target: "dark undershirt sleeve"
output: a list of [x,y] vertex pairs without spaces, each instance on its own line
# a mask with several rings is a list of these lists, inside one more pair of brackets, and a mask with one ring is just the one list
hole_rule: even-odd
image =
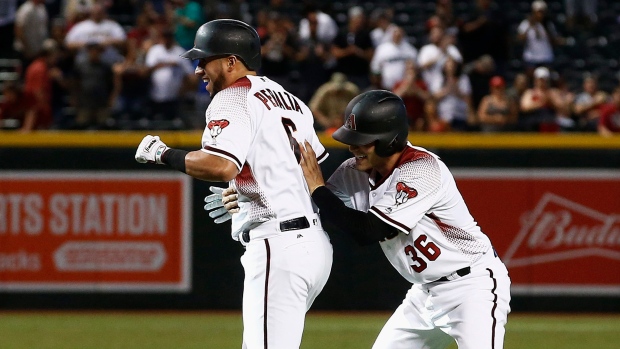
[[351,236],[359,245],[369,245],[397,235],[399,231],[395,228],[381,220],[373,214],[355,210],[346,206],[342,201],[325,186],[316,188],[312,195],[313,200],[320,210],[320,216],[322,221],[326,221],[339,230]]

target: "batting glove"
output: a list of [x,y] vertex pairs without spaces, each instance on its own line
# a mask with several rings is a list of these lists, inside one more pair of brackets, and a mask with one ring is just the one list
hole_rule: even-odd
[[159,136],[154,136],[148,135],[143,138],[137,150],[135,156],[136,161],[140,163],[152,163],[163,164],[161,157],[164,152],[169,149],[164,142],[160,140]]
[[232,218],[231,214],[239,212],[238,202],[236,191],[219,187],[211,186],[209,189],[214,193],[205,197],[205,203],[204,209],[207,211],[212,210],[214,211],[209,212],[209,216],[214,219],[214,223],[219,224],[227,221]]

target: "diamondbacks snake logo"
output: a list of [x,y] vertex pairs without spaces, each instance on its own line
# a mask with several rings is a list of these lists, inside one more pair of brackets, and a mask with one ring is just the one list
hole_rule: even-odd
[[417,190],[408,186],[404,183],[402,182],[398,182],[396,186],[397,193],[396,194],[396,204],[399,205],[405,203],[408,199],[413,198],[415,198],[418,194]]
[[208,122],[207,127],[209,128],[211,137],[214,144],[216,143],[216,137],[221,133],[223,129],[227,127],[230,123],[229,121],[225,119],[220,119],[222,120],[212,120]]

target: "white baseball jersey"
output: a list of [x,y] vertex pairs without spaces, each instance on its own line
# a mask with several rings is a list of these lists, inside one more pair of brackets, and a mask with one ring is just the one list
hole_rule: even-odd
[[274,219],[283,220],[312,215],[316,210],[312,203],[299,162],[300,155],[298,142],[308,141],[315,151],[320,162],[324,160],[328,154],[318,138],[313,127],[314,120],[311,111],[301,100],[284,90],[282,86],[266,77],[248,75],[229,87],[217,93],[206,111],[206,126],[202,139],[202,151],[225,158],[236,164],[240,172],[232,182],[239,195],[240,212],[232,217],[232,238],[238,241],[240,232],[246,229],[251,229],[266,221]]
[[385,222],[402,232],[395,237],[380,243],[386,256],[393,266],[404,278],[413,283],[424,284],[435,281],[460,269],[471,265],[482,257],[491,247],[490,240],[480,229],[469,212],[446,165],[434,154],[422,148],[408,145],[392,172],[375,183],[376,174],[355,170],[355,159],[346,160],[328,180],[327,186],[350,207],[363,211],[369,211]]
[[373,73],[381,75],[382,87],[391,91],[396,83],[402,80],[405,74],[407,61],[411,61],[415,63],[417,55],[417,49],[404,39],[398,44],[391,41],[380,44],[376,49],[370,64]]

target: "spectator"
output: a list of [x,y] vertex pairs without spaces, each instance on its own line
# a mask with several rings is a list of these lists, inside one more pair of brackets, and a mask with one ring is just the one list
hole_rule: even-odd
[[301,39],[299,51],[296,56],[299,65],[302,84],[299,85],[300,90],[298,96],[305,103],[309,103],[311,97],[321,85],[328,81],[329,77],[329,73],[333,68],[335,61],[331,55],[329,45],[319,41],[317,32],[318,22],[315,16],[309,20],[310,36],[306,39]]
[[536,67],[553,65],[554,57],[553,46],[562,42],[556,30],[554,25],[546,16],[547,6],[545,2],[541,0],[537,0],[532,3],[532,12],[527,19],[524,19],[519,25],[517,29],[518,33],[517,40],[524,43],[523,60],[526,65],[528,76]]
[[114,118],[119,124],[120,128],[133,128],[136,121],[145,117],[145,110],[147,106],[147,99],[142,88],[149,85],[149,69],[144,65],[145,55],[136,45],[128,45],[128,51],[124,61],[114,64],[112,68],[114,75],[114,85],[117,89],[118,93],[113,105]]
[[484,55],[490,55],[493,59],[500,73],[503,73],[509,56],[509,46],[507,22],[503,15],[504,11],[501,11],[492,0],[475,0],[475,7],[464,21],[460,28],[459,35],[459,42],[461,45],[463,57],[465,62],[470,62]]
[[522,114],[518,122],[520,131],[532,131],[551,132],[558,131],[559,128],[555,121],[555,113],[558,102],[558,97],[556,91],[550,87],[549,81],[550,77],[550,71],[545,67],[539,67],[534,72],[534,84],[533,88],[526,90],[523,95],[520,101],[520,107]]
[[15,19],[15,49],[20,53],[22,60],[22,65],[26,67],[41,53],[44,40],[49,37],[48,26],[48,15],[44,4],[44,0],[27,0],[18,8]]
[[124,29],[115,21],[106,18],[106,13],[104,8],[101,4],[97,3],[91,7],[90,18],[78,23],[70,29],[66,36],[65,41],[67,47],[78,54],[76,59],[84,61],[88,59],[85,48],[87,43],[97,42],[103,49],[101,57],[102,62],[111,65],[124,59],[119,50],[124,47],[126,40],[126,35]]
[[568,131],[574,130],[575,126],[575,122],[572,118],[572,114],[575,95],[570,89],[564,77],[557,73],[552,74],[554,90],[556,95],[555,109],[556,111],[556,122],[561,130]]
[[375,52],[370,65],[373,76],[379,83],[382,88],[388,90],[392,90],[397,82],[401,80],[405,76],[406,64],[408,61],[415,62],[417,57],[417,50],[410,44],[409,44],[404,36],[405,32],[399,26],[393,33],[391,41],[379,45]]
[[495,63],[494,59],[489,55],[484,55],[463,67],[464,73],[468,75],[472,86],[472,107],[476,111],[483,97],[489,94],[489,82],[492,77],[497,74]]
[[608,137],[620,133],[620,87],[616,87],[613,92],[611,99],[611,103],[603,105],[601,108],[599,121],[598,124],[598,133],[603,136]]
[[170,20],[175,26],[175,40],[180,46],[186,50],[193,48],[195,34],[199,26],[203,24],[204,20],[201,6],[197,3],[191,0],[170,0],[173,7],[169,14]]
[[103,61],[103,54],[105,47],[95,40],[86,44],[86,48],[87,60],[76,60],[74,70],[74,88],[75,92],[77,113],[76,118],[76,128],[81,129],[98,129],[110,126],[111,109],[119,87],[114,86],[113,72],[111,66],[107,63]]
[[261,45],[262,64],[261,69],[263,74],[282,85],[284,88],[292,93],[298,94],[291,80],[290,75],[298,50],[298,43],[292,33],[288,30],[284,19],[278,13],[271,13],[267,23],[267,32],[265,37],[261,39]]
[[0,128],[14,129],[17,128],[22,132],[26,133],[38,128],[38,118],[35,98],[31,93],[24,91],[14,82],[7,82],[2,85],[2,99],[0,103]]
[[431,96],[426,85],[417,72],[414,61],[407,61],[404,75],[404,79],[398,82],[394,85],[393,92],[401,98],[405,105],[409,121],[409,128],[413,131],[423,131],[427,126],[426,104],[430,102]]
[[33,128],[50,128],[52,121],[52,88],[53,80],[62,80],[62,72],[55,66],[59,56],[58,44],[52,39],[47,39],[43,42],[42,51],[37,58],[28,67],[25,73],[24,90],[35,97],[36,107],[36,121]]
[[17,6],[17,0],[3,0],[0,6],[0,57],[5,58],[12,57],[14,54],[14,50],[15,24],[15,18]]
[[600,116],[601,106],[608,100],[608,95],[603,91],[599,90],[597,81],[595,77],[591,75],[586,75],[583,80],[583,92],[579,93],[576,98],[573,109],[579,128],[584,131],[589,131],[593,132],[597,130],[598,124],[598,120]]
[[336,59],[336,66],[335,70],[344,73],[350,81],[354,83],[361,89],[363,89],[370,85],[369,74],[369,67],[374,51],[374,47],[368,31],[366,28],[366,20],[362,8],[357,6],[350,9],[348,13],[349,22],[348,20],[347,30],[339,33],[331,47],[332,54]]
[[462,63],[462,57],[459,51],[453,43],[454,37],[446,34],[444,28],[440,26],[435,26],[430,30],[429,37],[429,43],[421,48],[417,58],[418,64],[421,70],[422,76],[428,87],[442,82],[443,66],[449,57],[459,63]]
[[359,89],[357,85],[347,80],[346,75],[337,72],[332,75],[331,80],[320,87],[316,92],[308,105],[312,112],[318,124],[319,128],[326,131],[326,133],[331,134],[343,124],[345,110],[348,103],[354,97],[359,94]]
[[429,89],[437,103],[437,112],[439,120],[433,120],[446,126],[439,129],[461,131],[467,131],[470,125],[476,122],[472,116],[471,105],[471,85],[468,76],[462,73],[462,64],[454,59],[450,58],[444,64],[441,79],[435,80],[433,85],[429,85]]
[[188,79],[193,78],[194,71],[191,62],[180,57],[185,51],[185,50],[174,42],[174,33],[168,29],[164,29],[160,36],[160,43],[153,46],[147,52],[145,65],[149,68],[151,83],[150,95],[151,105],[151,118],[159,124],[156,127],[170,126],[170,121],[175,128],[179,128],[183,127],[183,122],[178,116],[178,111],[182,97],[181,90],[184,82]]
[[299,38],[303,40],[310,38],[310,21],[316,21],[317,23],[316,36],[319,41],[325,44],[331,44],[338,34],[338,26],[332,17],[325,13],[317,9],[315,5],[310,4],[305,7],[303,12],[304,18],[301,19],[299,25]]
[[507,91],[507,95],[518,107],[520,104],[521,98],[529,86],[529,81],[527,75],[524,73],[519,73],[514,76],[513,84]]
[[397,25],[392,22],[393,14],[393,9],[380,9],[374,10],[371,16],[371,20],[373,28],[370,33],[371,39],[375,48],[381,44],[392,40],[394,30],[397,30]]
[[483,98],[478,109],[478,117],[480,128],[483,132],[491,132],[508,131],[513,130],[516,124],[518,116],[516,102],[505,94],[505,82],[503,78],[499,76],[495,76],[489,81],[490,89],[490,94]]

